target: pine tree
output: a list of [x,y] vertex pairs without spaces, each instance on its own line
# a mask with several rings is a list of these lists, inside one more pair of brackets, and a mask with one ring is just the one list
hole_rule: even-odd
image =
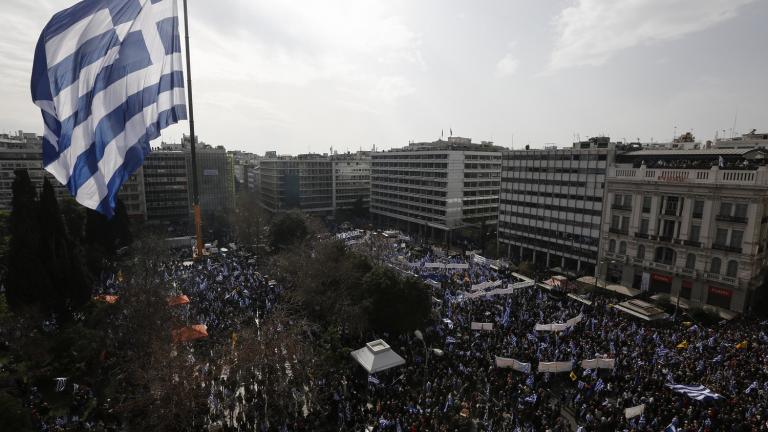
[[48,290],[45,275],[39,270],[44,267],[38,253],[40,230],[37,207],[36,192],[26,170],[16,170],[12,188],[12,208],[9,224],[9,231],[11,236],[8,257],[8,272],[6,280],[6,296],[9,306],[16,311],[38,304],[40,299]]
[[40,224],[41,234],[39,255],[43,261],[48,277],[52,282],[43,303],[47,305],[48,311],[63,314],[86,303],[90,299],[91,291],[91,286],[83,266],[76,243],[68,234],[52,185],[46,177],[43,184],[43,189],[40,200]]

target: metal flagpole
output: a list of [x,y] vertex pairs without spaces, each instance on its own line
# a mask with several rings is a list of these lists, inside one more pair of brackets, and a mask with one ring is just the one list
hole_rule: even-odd
[[191,69],[188,17],[187,0],[183,0],[184,23],[185,33],[186,65],[187,85],[188,101],[187,99],[189,122],[191,150],[191,168],[193,180],[193,206],[196,240],[196,250],[198,259],[203,257],[203,249],[201,219],[201,212],[199,202],[199,195],[197,171],[196,148],[196,137],[194,127]]

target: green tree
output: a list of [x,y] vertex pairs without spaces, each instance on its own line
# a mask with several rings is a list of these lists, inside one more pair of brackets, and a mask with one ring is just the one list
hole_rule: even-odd
[[45,178],[39,204],[40,232],[40,248],[38,254],[45,266],[46,278],[49,282],[49,291],[43,300],[47,310],[59,313],[65,313],[71,308],[77,308],[88,302],[91,295],[91,282],[87,277],[79,252],[77,244],[70,238],[66,230],[53,187],[47,178]]
[[378,331],[400,333],[408,332],[422,327],[427,321],[431,312],[430,295],[425,284],[414,278],[402,278],[390,267],[378,266],[366,275],[363,281],[363,288],[364,296],[370,300],[368,313],[370,326]]
[[277,250],[281,250],[300,243],[304,241],[310,233],[310,230],[305,216],[299,212],[285,212],[274,217],[270,226],[270,242],[273,249]]
[[9,224],[9,230],[11,237],[8,258],[8,273],[6,279],[6,297],[10,308],[15,311],[38,305],[39,300],[49,291],[50,281],[45,279],[45,273],[39,270],[44,267],[38,252],[40,241],[40,228],[38,212],[37,194],[26,170],[16,170],[12,188],[12,208]]

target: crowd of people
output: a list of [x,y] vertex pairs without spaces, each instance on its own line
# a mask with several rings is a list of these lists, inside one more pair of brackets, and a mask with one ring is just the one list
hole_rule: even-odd
[[[187,295],[191,303],[179,309],[183,322],[207,325],[208,338],[219,343],[203,345],[193,342],[180,345],[179,355],[189,357],[189,363],[207,393],[207,411],[198,417],[200,430],[229,430],[448,431],[660,431],[672,425],[678,431],[768,431],[768,323],[742,318],[710,326],[678,320],[647,324],[612,307],[619,299],[593,292],[585,302],[553,293],[532,282],[504,295],[470,296],[474,284],[498,281],[505,287],[527,279],[471,256],[436,254],[427,246],[419,248],[404,240],[379,242],[375,248],[366,244],[374,238],[368,233],[354,242],[360,253],[377,253],[377,258],[411,276],[430,281],[434,308],[432,323],[419,334],[379,334],[355,335],[342,330],[342,345],[354,348],[381,337],[406,360],[405,365],[370,376],[352,360],[316,371],[301,364],[295,355],[276,343],[279,375],[288,389],[294,408],[275,417],[267,414],[270,397],[263,370],[241,366],[230,369],[237,361],[229,354],[237,343],[237,334],[245,327],[259,326],[282,300],[284,288],[263,274],[252,255],[240,251],[214,255],[196,263],[173,258],[157,266],[169,295]],[[40,430],[118,430],[119,421],[81,420],[94,396],[88,387],[65,387],[76,396],[68,416],[39,414]],[[712,401],[699,401],[666,387],[671,383],[703,386],[722,397]],[[578,316],[579,322],[562,332],[538,332],[533,329],[540,323],[561,323]],[[568,373],[537,372],[539,362],[570,362],[574,368]],[[613,369],[582,369],[581,360],[598,358],[615,359]],[[530,372],[497,367],[496,356],[531,364]],[[120,285],[114,275],[103,282],[109,294],[119,295]],[[437,269],[426,265],[430,263],[465,264],[467,268]],[[472,322],[493,323],[493,330],[471,331]],[[624,409],[645,405],[640,414],[627,419]],[[41,407],[36,388],[28,392],[32,407]],[[281,339],[279,327],[266,337]]]
[[[425,347],[438,348],[445,354],[431,359],[427,368],[421,342],[407,335],[390,342],[411,360],[403,369],[386,374],[392,384],[369,384],[365,393],[358,393],[347,402],[353,409],[339,412],[340,423],[357,427],[374,424],[378,430],[454,430],[464,422],[479,430],[569,430],[579,426],[582,430],[609,431],[621,430],[656,431],[672,426],[681,431],[768,430],[768,323],[744,318],[710,327],[679,321],[648,325],[612,307],[619,299],[593,294],[590,306],[567,297],[554,296],[537,286],[515,291],[512,295],[464,299],[468,278],[471,284],[497,279],[507,283],[519,280],[468,260],[470,270],[447,270],[445,281],[434,293],[442,296],[441,317],[427,332]],[[703,385],[723,398],[704,403],[669,389],[669,384]],[[562,322],[579,315],[581,322],[563,333],[544,333],[533,331],[537,323]],[[535,373],[538,362],[573,362],[573,374]],[[531,374],[495,367],[495,356],[515,359],[533,365]],[[612,370],[583,370],[579,361],[602,357],[616,360]],[[423,265],[438,258],[428,255],[420,258],[413,272],[434,278],[433,271]],[[472,321],[493,322],[493,331],[470,331]],[[409,252],[395,245],[388,257],[402,263]],[[644,405],[643,414],[626,419],[624,409]],[[460,262],[461,256],[441,261]]]

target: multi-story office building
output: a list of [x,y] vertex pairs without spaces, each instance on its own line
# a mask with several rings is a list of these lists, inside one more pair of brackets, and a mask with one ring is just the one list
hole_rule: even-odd
[[506,151],[503,156],[503,164],[498,235],[501,251],[514,262],[531,261],[541,267],[572,274],[593,274],[598,255],[606,169],[614,160],[617,145],[605,137],[597,137],[587,141],[574,143],[573,147]]
[[468,227],[477,227],[497,222],[501,168],[501,148],[490,142],[472,143],[470,138],[452,137],[428,143],[412,143],[402,149],[371,153],[371,202],[370,211],[379,225],[395,225],[405,230],[450,241],[452,230]]
[[272,213],[294,209],[298,209],[305,212],[320,215],[331,215],[334,209],[333,204],[333,163],[327,155],[311,154],[294,156],[278,156],[263,159],[260,164],[260,201],[263,208]]
[[70,195],[67,189],[43,169],[42,160],[42,139],[35,134],[19,131],[16,135],[0,134],[0,210],[11,211],[12,191],[12,185],[15,178],[15,171],[19,169],[26,169],[33,184],[40,193],[42,189],[43,180],[46,176],[53,186],[58,199],[67,199]]
[[125,205],[126,211],[129,217],[140,221],[146,220],[147,213],[146,208],[145,183],[144,181],[143,168],[140,167],[137,171],[126,180],[121,187],[118,194],[118,198]]
[[144,180],[144,185],[147,215],[147,221],[167,221],[180,222],[189,221],[191,208],[191,193],[190,180],[187,169],[188,165],[186,152],[180,151],[171,151],[160,149],[156,149],[145,158],[144,164],[141,169]]
[[[222,146],[213,147],[206,146],[197,149],[196,155],[197,161],[197,170],[201,210],[203,214],[220,213],[226,213],[234,209],[234,198],[235,192],[233,160]],[[188,172],[191,172],[191,154],[186,150]],[[191,192],[192,188],[191,182],[188,187]]]
[[257,171],[261,157],[255,154],[241,151],[229,151],[228,154],[232,157],[235,189],[236,192],[247,191],[255,191],[254,186],[255,171]]
[[603,208],[601,258],[598,275],[609,282],[653,293],[667,293],[686,307],[708,305],[738,312],[747,312],[763,285],[768,235],[768,168],[764,164],[768,151],[762,148],[744,149],[714,149],[690,150],[641,150],[616,155],[616,164],[608,169],[606,188],[606,204]]
[[260,200],[262,207],[273,213],[286,210],[297,209],[316,215],[327,216],[335,216],[338,211],[351,210],[360,203],[364,209],[369,206],[370,186],[370,158],[366,153],[326,155],[310,154],[295,156],[281,156],[271,155],[259,161],[258,171],[259,179]]
[[[191,172],[192,172],[189,138],[185,136],[181,144],[173,144],[163,143],[146,157],[143,168],[144,190],[146,198],[147,220],[160,221],[186,222],[190,220],[193,188]],[[215,148],[200,142],[196,149],[198,183],[201,209],[204,214],[227,212],[234,208],[234,180],[233,159],[221,145]]]
[[370,204],[370,191],[371,183],[370,179],[371,169],[371,162],[370,155],[364,152],[357,153],[335,154],[331,156],[333,175],[332,179],[333,199],[333,204],[334,212],[341,210],[350,210],[355,209],[357,205],[362,209],[368,209]]

